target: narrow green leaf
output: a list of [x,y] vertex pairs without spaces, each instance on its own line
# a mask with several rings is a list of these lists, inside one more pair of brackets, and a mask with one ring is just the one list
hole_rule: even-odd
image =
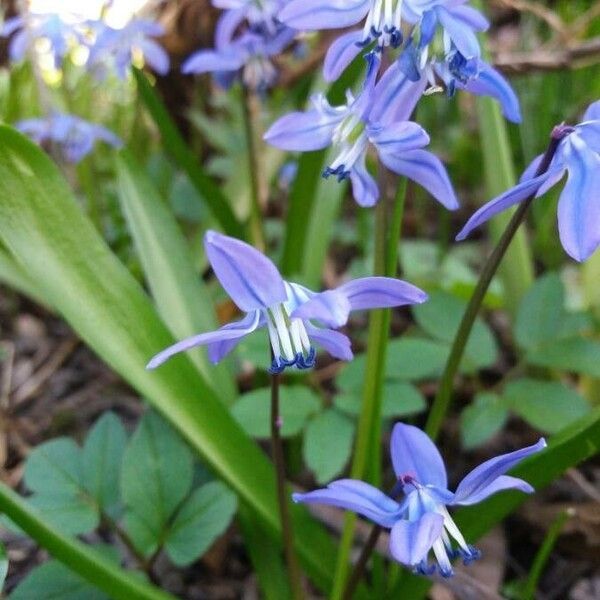
[[526,358],[529,364],[572,372],[589,376],[600,378],[600,341],[579,337],[575,338],[555,341],[548,344],[527,354]]
[[183,567],[188,565],[206,552],[216,538],[222,534],[228,527],[236,511],[237,503],[235,495],[221,482],[210,482],[195,490],[178,511],[166,535],[165,546],[167,553],[175,565]]
[[[86,343],[175,426],[209,465],[254,511],[273,535],[280,531],[275,500],[275,482],[272,466],[262,451],[244,432],[185,355],[179,355],[152,373],[143,368],[152,355],[173,342],[173,338],[162,324],[147,297],[129,273],[110,251],[78,207],[57,168],[41,150],[23,136],[7,127],[0,127],[0,194],[4,199],[0,204],[0,238],[18,262],[37,283],[49,299]],[[333,547],[323,528],[310,519],[306,510],[295,510],[297,544],[308,571],[318,585],[327,589],[331,582]]]
[[508,383],[504,390],[504,397],[506,405],[536,428],[548,433],[554,433],[558,432],[590,411],[590,407],[586,400],[574,389],[562,383],[545,381],[524,378]]
[[489,393],[476,394],[472,404],[465,408],[461,415],[461,437],[463,445],[466,449],[471,449],[483,444],[501,430],[507,421],[509,413],[507,406],[497,394]]
[[[162,540],[164,531],[174,512],[190,491],[193,477],[192,456],[186,445],[167,423],[154,412],[149,411],[144,415],[130,441],[123,457],[121,484],[122,497],[126,507],[125,523],[139,550],[148,555],[155,551]],[[148,539],[152,539],[152,544],[148,544]],[[143,523],[142,533],[139,529]]]
[[[282,437],[290,437],[299,434],[309,417],[320,409],[320,402],[318,396],[309,389],[303,386],[280,386],[280,411],[282,422],[281,433]],[[270,434],[270,410],[271,388],[260,388],[244,394],[232,408],[232,414],[249,435],[259,438],[268,438]]]
[[9,561],[8,554],[5,547],[3,543],[0,542],[0,591],[1,591],[7,576],[9,567]]
[[355,428],[353,422],[346,416],[334,409],[329,409],[315,416],[308,424],[303,443],[303,454],[306,464],[313,472],[318,483],[322,484],[328,482],[341,472],[349,460],[351,451]]
[[215,218],[228,234],[241,239],[244,238],[244,230],[234,214],[227,200],[216,183],[205,173],[197,158],[188,147],[170,116],[166,108],[148,80],[146,75],[139,69],[133,70],[141,99],[160,131],[165,150],[170,154],[187,174]]
[[[175,337],[180,339],[217,328],[218,324],[211,297],[194,267],[189,248],[171,212],[159,196],[152,183],[129,153],[123,150],[116,160],[119,198],[150,288],[160,314]],[[230,402],[236,395],[233,381],[224,365],[210,365],[204,349],[197,349],[190,352],[190,356],[205,378],[219,392],[224,400]]]
[[107,513],[112,519],[119,518],[121,505],[119,487],[122,460],[127,440],[127,434],[121,421],[113,412],[105,412],[87,435],[83,448],[83,480],[86,490],[93,496],[101,510]]
[[42,294],[32,279],[27,274],[4,249],[0,247],[0,281],[11,288],[24,294],[38,303],[44,305],[48,305],[48,302],[44,299]]

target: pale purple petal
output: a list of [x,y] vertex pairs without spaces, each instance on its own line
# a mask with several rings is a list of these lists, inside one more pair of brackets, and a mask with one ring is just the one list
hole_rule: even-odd
[[585,260],[593,254],[600,244],[600,156],[585,145],[574,133],[569,139],[570,149],[566,161],[568,169],[568,179],[559,199],[558,210],[558,223],[561,242],[566,252],[574,259],[580,262]]
[[309,301],[302,304],[292,313],[291,318],[310,319],[317,320],[330,327],[339,328],[346,324],[348,319],[351,308],[351,304],[345,294],[339,290],[330,290],[314,295]]
[[400,504],[396,502],[376,488],[368,484],[357,480],[345,479],[332,482],[326,488],[303,494],[295,493],[292,497],[295,502],[331,505],[353,511],[364,516],[378,524],[384,527],[392,527],[400,517],[402,509]]
[[247,312],[268,307],[283,302],[287,299],[287,295],[284,283],[279,272],[270,259],[251,246],[237,239],[209,230],[205,235],[204,240],[205,249],[210,263],[218,279],[233,301],[242,311]]
[[[247,315],[244,319],[236,323],[229,324],[215,331],[201,334],[183,340],[167,348],[156,355],[150,360],[146,367],[148,369],[154,369],[162,364],[174,355],[198,346],[204,345],[215,344],[221,341],[232,340],[238,340],[251,333],[257,328],[260,316],[258,311],[254,311]],[[218,351],[214,351],[213,358],[213,362],[217,362],[224,354],[220,355]]]
[[486,204],[474,213],[456,237],[457,241],[463,240],[469,235],[471,231],[497,214],[535,194],[543,183],[556,173],[556,171],[550,171],[539,176],[522,182],[517,185]]
[[237,71],[244,65],[244,57],[239,53],[222,52],[211,50],[200,50],[191,55],[181,66],[181,72],[185,74],[198,74],[210,72],[227,71]]
[[236,30],[245,17],[246,12],[245,8],[229,10],[222,13],[216,25],[215,32],[215,46],[218,50],[224,48],[232,42],[233,36]]
[[144,39],[139,42],[139,47],[143,54],[146,62],[155,72],[161,75],[165,75],[168,72],[170,63],[168,54],[162,46],[157,42],[151,39]]
[[463,5],[454,7],[448,11],[456,18],[464,23],[473,30],[480,31],[485,31],[489,28],[490,24],[487,18],[478,10],[472,7]]
[[536,176],[537,171],[543,160],[544,154],[540,154],[533,159],[526,168],[520,177],[519,184],[532,179]]
[[437,513],[427,512],[419,519],[415,521],[399,520],[392,526],[390,537],[390,552],[395,560],[408,566],[415,566],[426,558],[435,541],[441,536],[443,529],[443,517]]
[[400,156],[407,151],[418,149],[428,145],[430,141],[429,134],[418,124],[411,121],[401,121],[384,126],[375,128],[371,127],[369,131],[370,141],[376,146],[379,153],[384,153],[396,154]]
[[372,0],[292,0],[286,4],[278,16],[279,20],[288,26],[298,30],[311,30],[334,29],[348,27],[357,23],[365,17],[371,5]]
[[24,59],[26,54],[29,43],[29,38],[26,30],[24,29],[15,34],[14,37],[10,40],[9,49],[9,53],[11,61],[15,62],[19,62]]
[[7,37],[11,35],[18,29],[24,26],[24,21],[23,17],[19,16],[15,16],[5,20],[3,24],[2,28],[0,32],[0,36]]
[[323,74],[326,81],[331,82],[337,80],[343,72],[354,59],[363,49],[358,43],[362,40],[363,36],[362,29],[344,34],[338,38],[332,43],[327,52],[324,61]]
[[542,450],[546,447],[546,441],[541,437],[538,442],[531,446],[493,458],[483,463],[474,469],[460,482],[455,493],[453,504],[471,504],[473,496],[481,500],[495,491],[493,485],[499,477],[503,476],[510,469],[529,456]]
[[584,114],[583,121],[600,120],[600,99],[590,105]]
[[401,423],[397,423],[393,428],[390,446],[391,457],[395,474],[399,478],[406,475],[413,476],[421,485],[431,485],[441,489],[447,489],[447,475],[443,460],[437,448],[430,438],[419,428]]
[[592,120],[580,123],[576,128],[577,133],[591,149],[600,154],[600,120]]
[[318,328],[305,321],[306,330],[310,339],[318,344],[332,356],[340,360],[349,361],[354,357],[351,349],[351,343],[348,337],[340,332],[329,329]]
[[350,281],[337,288],[336,292],[343,294],[348,300],[351,310],[361,310],[401,306],[409,304],[419,304],[426,301],[428,297],[426,293],[417,287],[407,282],[397,279],[385,277],[366,277]]
[[453,499],[444,503],[449,504],[471,505],[479,503],[495,493],[506,490],[517,490],[526,493],[534,493],[534,488],[528,483],[521,479],[505,475],[501,475],[486,487],[482,489],[479,493],[475,493],[460,501]]
[[426,189],[433,197],[450,210],[458,209],[459,204],[444,165],[434,154],[424,150],[414,150],[405,153],[400,157],[386,153],[380,155],[382,161],[389,169],[414,181]]
[[480,55],[480,47],[476,35],[470,27],[443,7],[437,7],[435,10],[440,23],[458,50],[465,58],[469,59]]
[[[266,322],[265,317],[261,314],[254,330],[250,330],[238,337],[226,338],[222,338],[217,341],[207,344],[207,351],[209,359],[213,364],[217,363],[230,353],[244,338],[247,335],[265,326]],[[230,329],[236,329],[241,330],[245,321],[251,328],[254,324],[254,320],[256,317],[257,311],[247,315],[242,321],[228,324],[220,328],[220,332]]]
[[315,109],[304,112],[293,112],[285,115],[272,124],[265,134],[263,139],[272,145],[284,150],[295,151],[307,151],[321,149],[328,146],[332,140],[333,132],[341,117],[324,114]]
[[375,205],[379,198],[379,190],[376,182],[372,175],[368,172],[365,161],[365,153],[355,163],[350,173],[350,178],[352,186],[353,196],[358,205],[365,207],[371,207]]

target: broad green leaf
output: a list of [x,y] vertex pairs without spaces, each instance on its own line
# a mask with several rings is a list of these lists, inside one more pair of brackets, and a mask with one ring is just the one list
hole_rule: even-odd
[[100,520],[98,508],[94,501],[81,490],[80,494],[64,493],[39,493],[31,496],[30,502],[43,516],[48,523],[60,530],[63,534],[76,535],[90,532],[98,527]]
[[134,69],[134,74],[141,99],[155,122],[161,134],[164,147],[186,173],[217,220],[228,234],[243,239],[244,231],[241,225],[237,220],[226,198],[219,187],[204,171],[193,152],[189,148],[179,132],[168,111],[148,80],[145,74],[140,70]]
[[5,547],[3,543],[0,543],[0,591],[1,591],[7,576],[9,567],[9,560],[7,552]]
[[[0,128],[0,239],[49,300],[88,345],[177,428],[207,463],[256,513],[270,532],[276,535],[280,528],[275,499],[275,481],[272,466],[262,451],[244,432],[185,355],[178,355],[154,372],[145,371],[145,364],[156,352],[173,343],[173,339],[158,317],[147,297],[132,276],[111,252],[76,204],[62,176],[48,157],[28,139],[7,127]],[[334,555],[332,543],[322,527],[309,518],[307,511],[298,509],[293,512],[297,520],[295,536],[301,558],[316,584],[326,589],[330,584]]]
[[0,281],[11,288],[24,294],[40,304],[49,304],[43,299],[42,294],[34,282],[20,265],[18,265],[6,250],[0,247]]
[[[318,396],[309,389],[303,386],[280,386],[280,415],[282,420],[281,437],[290,437],[299,434],[309,417],[320,409],[321,404]],[[232,408],[232,414],[249,435],[259,438],[268,438],[270,434],[270,412],[271,388],[260,388],[244,394]]]
[[507,407],[503,401],[497,394],[489,393],[481,393],[476,395],[471,405],[465,408],[461,415],[461,437],[463,446],[467,449],[472,449],[486,442],[503,428],[508,418],[509,412]]
[[183,567],[190,564],[204,553],[214,541],[219,536],[227,529],[236,511],[237,503],[235,495],[221,482],[210,482],[195,490],[179,509],[170,526],[165,539],[165,550],[175,565]]
[[86,489],[96,501],[101,510],[107,513],[114,520],[120,516],[121,505],[119,487],[122,460],[127,440],[127,434],[121,421],[113,412],[106,412],[95,424],[87,436],[83,448],[83,481]]
[[586,400],[572,388],[562,383],[537,380],[525,378],[508,383],[504,390],[505,403],[516,413],[535,427],[545,432],[555,433],[563,429],[584,415],[589,413],[591,409]]
[[405,337],[390,341],[388,345],[385,370],[386,378],[415,381],[429,379],[440,375],[445,365],[449,349],[447,344],[421,338],[412,338]]
[[[468,303],[446,292],[440,291],[434,291],[430,296],[428,301],[422,304],[413,306],[412,311],[419,326],[432,337],[447,343],[452,344]],[[493,364],[497,357],[497,348],[494,337],[490,329],[481,319],[476,319],[465,349],[465,353],[462,363],[464,369],[471,370],[476,370]]]
[[308,423],[303,442],[303,454],[306,465],[312,470],[318,483],[322,484],[328,482],[341,472],[349,460],[351,451],[355,428],[353,423],[348,417],[334,409],[329,409],[317,415]]
[[600,341],[587,338],[578,337],[569,339],[557,340],[530,352],[526,356],[528,363],[533,365],[577,373],[594,377],[600,378]]
[[34,568],[10,595],[9,600],[108,600],[109,597],[64,566],[56,561],[49,561],[39,566]]
[[[382,410],[381,412],[382,418],[399,417],[417,414],[425,410],[426,406],[425,399],[420,391],[411,384],[399,381],[385,381],[383,388]],[[337,408],[342,411],[353,416],[360,414],[362,399],[360,388],[353,391],[343,392],[334,396],[334,403]]]
[[[189,248],[171,212],[155,190],[152,183],[129,153],[123,150],[116,161],[119,198],[151,291],[159,312],[175,337],[182,339],[202,332],[216,329],[218,325],[211,297],[194,267]],[[193,349],[189,355],[205,377],[228,403],[235,397],[234,384],[224,365],[212,366],[207,358],[205,349]]]
[[565,311],[564,306],[564,289],[558,273],[548,273],[538,279],[524,297],[518,309],[515,325],[515,339],[522,348],[533,348],[550,340],[555,339]]
[[[144,415],[130,441],[123,457],[121,484],[121,490],[123,501],[126,506],[125,524],[139,550],[147,554],[154,552],[162,539],[163,532],[177,508],[190,491],[193,475],[192,456],[186,445],[172,428],[154,412],[149,411]],[[144,527],[141,534],[140,527],[143,523]],[[152,544],[147,544],[151,538]]]

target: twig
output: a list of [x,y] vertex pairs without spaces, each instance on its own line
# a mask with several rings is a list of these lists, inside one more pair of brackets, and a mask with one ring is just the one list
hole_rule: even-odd
[[544,21],[554,30],[559,34],[563,41],[567,41],[569,37],[569,31],[567,26],[557,13],[537,2],[533,2],[526,0],[497,0],[497,3],[506,7],[511,8],[520,12],[528,12],[536,16]]

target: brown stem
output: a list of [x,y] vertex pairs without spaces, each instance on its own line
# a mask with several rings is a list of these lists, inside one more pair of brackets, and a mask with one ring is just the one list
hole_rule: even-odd
[[359,558],[353,569],[352,574],[347,583],[341,600],[351,600],[353,594],[363,574],[371,555],[375,548],[383,528],[376,524],[372,529]]

